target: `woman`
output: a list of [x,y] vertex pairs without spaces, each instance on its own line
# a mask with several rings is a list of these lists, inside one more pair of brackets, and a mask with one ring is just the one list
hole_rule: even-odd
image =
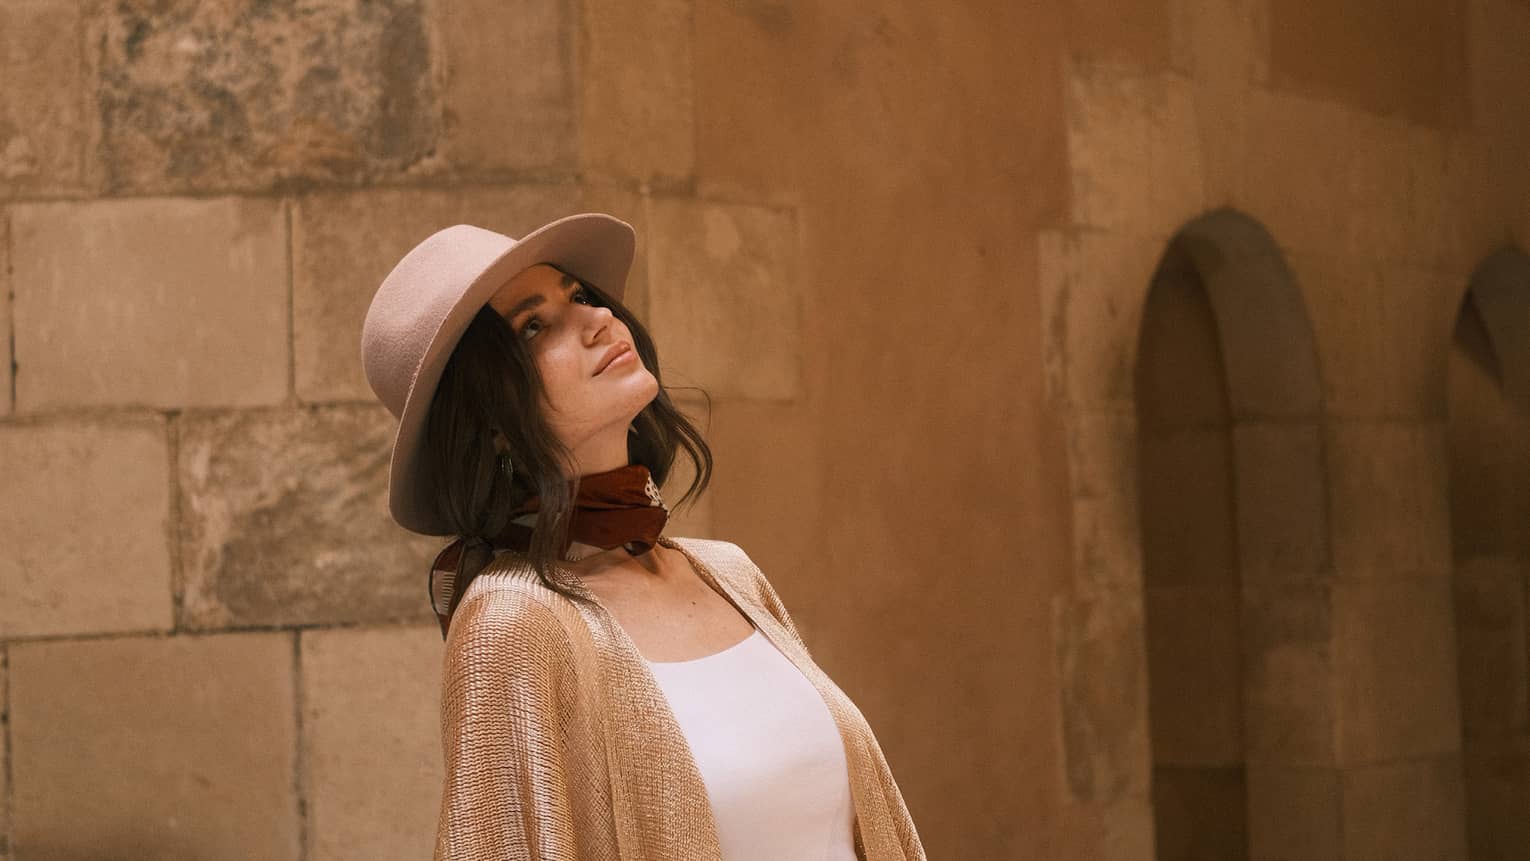
[[816,665],[770,583],[742,550],[729,542],[663,536],[668,511],[659,492],[681,447],[697,468],[682,503],[704,490],[710,477],[711,451],[664,391],[653,341],[621,302],[636,241],[631,226],[607,214],[587,213],[555,220],[518,240],[466,224],[441,230],[410,251],[380,285],[363,325],[362,355],[369,384],[399,422],[390,469],[389,508],[399,525],[422,534],[456,536],[431,566],[430,594],[444,637],[441,727],[446,770],[435,851],[436,859],[823,859],[833,861],[925,858],[919,838],[873,733],[858,709]]

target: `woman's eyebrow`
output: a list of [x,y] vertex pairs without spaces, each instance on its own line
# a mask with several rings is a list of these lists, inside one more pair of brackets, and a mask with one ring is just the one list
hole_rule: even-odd
[[[541,293],[537,293],[524,298],[509,310],[505,316],[507,320],[514,320],[521,312],[541,305],[545,300]],[[568,273],[563,273],[560,283],[560,287],[565,290],[576,283],[576,279]]]

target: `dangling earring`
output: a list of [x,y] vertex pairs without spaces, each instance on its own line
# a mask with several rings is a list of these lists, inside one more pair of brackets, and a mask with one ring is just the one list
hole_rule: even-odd
[[513,462],[508,452],[502,452],[499,457],[499,462],[501,469],[507,478],[513,480],[514,475],[513,466]]

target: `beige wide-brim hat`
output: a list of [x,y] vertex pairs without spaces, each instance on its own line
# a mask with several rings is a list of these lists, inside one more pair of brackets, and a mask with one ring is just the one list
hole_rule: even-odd
[[635,250],[635,233],[630,224],[604,213],[582,213],[559,218],[517,239],[472,225],[460,224],[435,232],[406,254],[379,286],[362,325],[361,351],[365,374],[375,395],[399,421],[391,457],[389,480],[389,508],[394,520],[406,529],[426,535],[448,535],[454,531],[435,508],[432,478],[422,464],[421,450],[428,411],[446,362],[474,316],[511,277],[533,264],[549,263],[621,301]]

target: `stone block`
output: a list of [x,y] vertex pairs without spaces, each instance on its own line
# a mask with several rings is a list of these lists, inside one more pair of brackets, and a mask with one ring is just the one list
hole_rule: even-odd
[[429,564],[450,538],[417,536],[398,527],[387,512],[388,459],[397,424],[381,406],[343,406],[296,411],[189,414],[179,420],[180,556],[184,572],[184,594],[180,625],[194,629],[240,626],[303,625],[397,620],[416,623],[432,619],[426,587]]
[[1343,195],[1351,180],[1353,156],[1351,111],[1341,105],[1283,92],[1254,89],[1242,100],[1247,114],[1241,178],[1234,205],[1258,219],[1283,250],[1297,249],[1336,255],[1349,254],[1350,221],[1354,216]]
[[1192,86],[1201,165],[1204,203],[1207,210],[1244,204],[1248,198],[1244,191],[1246,154],[1250,146],[1249,131],[1250,120],[1249,93],[1245,87],[1227,85],[1224,81],[1214,80],[1210,82],[1196,81]]
[[1038,238],[1043,350],[1048,397],[1055,401],[1097,409],[1134,410],[1134,378],[1144,301],[1164,250],[1164,242],[1126,234],[1089,231],[1043,231]]
[[1448,466],[1442,425],[1352,421],[1330,423],[1326,430],[1329,502],[1334,567],[1345,578],[1398,578],[1424,575],[1445,577],[1451,566]]
[[1316,424],[1249,421],[1233,428],[1233,443],[1236,453],[1236,553],[1241,577],[1248,582],[1319,578],[1330,568],[1325,466],[1322,435]]
[[1343,763],[1351,765],[1458,752],[1461,744],[1455,625],[1450,581],[1444,577],[1381,581],[1337,581],[1334,585],[1334,648],[1339,755]]
[[21,0],[0,5],[0,80],[5,81],[5,97],[0,102],[0,197],[78,192],[84,182],[85,158],[90,128],[86,111],[86,68],[82,55],[80,3],[69,0]]
[[1310,314],[1319,356],[1328,413],[1336,417],[1393,418],[1444,420],[1446,410],[1445,387],[1446,357],[1460,289],[1434,271],[1410,266],[1362,267],[1343,257],[1297,253],[1291,260]]
[[1269,69],[1268,3],[1261,0],[1170,0],[1170,13],[1173,23],[1171,40],[1173,67],[1204,83],[1228,89],[1240,89],[1267,81]]
[[1149,76],[1076,62],[1068,79],[1067,102],[1068,147],[1073,193],[1072,224],[1166,239],[1206,207],[1201,177],[1200,131],[1195,111],[1194,91],[1185,80],[1165,75]]
[[1214,767],[1186,767],[1157,765],[1154,769],[1153,801],[1156,818],[1156,858],[1244,858],[1247,848],[1245,772],[1242,766]]
[[1458,563],[1452,580],[1463,736],[1468,739],[1478,736],[1501,736],[1526,729],[1530,708],[1530,655],[1525,646],[1530,640],[1530,607],[1526,601],[1527,566],[1508,557],[1489,557]]
[[1530,740],[1521,739],[1516,748],[1475,750],[1469,746],[1464,757],[1463,771],[1468,812],[1466,821],[1471,858],[1513,858],[1530,845],[1530,817],[1525,814],[1525,800],[1530,797]]
[[1096,817],[1090,825],[1091,830],[1096,832],[1100,852],[1093,856],[1101,861],[1153,861],[1157,856],[1155,849],[1155,812],[1151,796],[1133,796],[1091,806],[1091,811]]
[[[1198,773],[1210,769],[1241,768],[1244,756],[1242,695],[1243,681],[1240,598],[1236,577],[1230,572],[1226,583],[1149,587],[1146,596],[1146,622],[1153,759],[1155,766]],[[1242,797],[1240,776],[1238,798]]]
[[666,384],[698,385],[717,397],[742,397],[764,400],[793,400],[802,394],[803,281],[799,273],[796,220],[793,213],[754,206],[718,203],[681,198],[653,198],[650,210],[650,328],[658,345],[662,375]]
[[1067,416],[1065,428],[1072,495],[1071,506],[1075,588],[1087,593],[1113,586],[1140,589],[1143,581],[1143,547],[1139,492],[1138,453],[1135,423],[1130,415],[1079,412]]
[[99,72],[101,186],[109,193],[250,190],[325,182],[355,183],[402,177],[428,166],[440,136],[440,111],[425,4],[419,0],[389,0],[360,4],[347,0],[321,0],[300,4],[182,4],[152,9],[140,3],[99,4],[88,20],[85,44],[96,47],[92,60]]
[[359,346],[362,326],[368,307],[384,278],[410,249],[438,230],[459,223],[469,223],[518,238],[548,222],[588,208],[607,212],[633,225],[638,234],[638,248],[623,303],[641,315],[646,305],[646,224],[640,199],[633,193],[606,186],[583,188],[571,185],[516,185],[512,186],[478,186],[456,190],[379,189],[355,192],[316,193],[298,198],[293,215],[293,289],[295,385],[300,401],[376,400],[365,379]]
[[1139,473],[1143,575],[1147,587],[1194,584],[1214,587],[1237,582],[1239,574],[1235,543],[1232,446],[1225,426],[1143,434],[1140,441],[1141,469]]
[[293,679],[294,651],[291,634],[259,632],[206,637],[119,638],[10,644],[13,850],[17,858],[231,858],[294,859],[301,857],[299,800],[295,796],[296,710]]
[[1339,770],[1332,767],[1301,767],[1250,762],[1247,768],[1248,844],[1246,856],[1251,861],[1340,861],[1347,857],[1341,839],[1342,818]]
[[10,807],[11,792],[9,784],[10,764],[11,760],[9,744],[11,720],[8,693],[10,686],[8,680],[8,655],[6,647],[0,646],[0,799],[4,800],[0,805],[0,861],[11,861],[14,857],[12,850]]
[[441,48],[444,147],[451,169],[462,174],[573,168],[577,157],[574,60],[574,6],[552,0],[447,0],[435,4]]
[[8,211],[0,208],[0,334],[0,370],[0,416],[8,415],[13,411],[12,344],[13,337],[12,314],[12,289],[9,254],[9,230],[10,220]]
[[1467,859],[1462,764],[1459,755],[1446,755],[1344,769],[1342,776],[1342,837],[1346,857],[1459,861]]
[[1117,66],[1151,70],[1166,69],[1170,64],[1171,31],[1173,12],[1171,0],[1150,0],[1125,5],[1102,0],[1068,0],[1064,5],[1064,33],[1069,53]]
[[1145,640],[1140,592],[1121,589],[1097,598],[1056,597],[1053,602],[1054,646],[1062,692],[1063,751],[1069,798],[1076,802],[1096,802],[1147,794],[1150,790],[1150,745],[1148,727]]
[[438,625],[305,631],[300,634],[303,787],[306,804],[307,859],[428,858],[432,852],[443,776],[439,719],[442,644]]
[[1277,766],[1329,766],[1335,764],[1335,706],[1332,692],[1336,681],[1332,645],[1334,614],[1332,593],[1328,584],[1312,582],[1269,584],[1245,582],[1243,588],[1242,629],[1244,648],[1244,729],[1248,761],[1251,767],[1256,763]]
[[0,500],[0,600],[0,639],[169,629],[172,622],[170,478],[166,427],[159,417],[119,416],[110,423],[91,421],[0,425],[0,464],[4,464],[6,493]]
[[1351,166],[1342,196],[1349,211],[1346,221],[1348,247],[1357,257],[1438,265],[1443,257],[1443,229],[1439,222],[1446,160],[1445,136],[1438,129],[1356,111],[1351,117]]
[[693,81],[695,104],[695,167],[697,190],[702,197],[744,200],[788,206],[800,203],[802,182],[801,152],[807,145],[800,132],[810,126],[812,107],[796,96],[822,84],[811,62],[804,62],[803,49],[807,29],[802,12],[789,4],[737,4],[697,3],[694,8]]
[[1269,7],[1269,44],[1270,84],[1274,88],[1345,103],[1377,114],[1402,116],[1416,122],[1442,127],[1463,126],[1468,118],[1467,17],[1462,4],[1418,0],[1388,3],[1382,15],[1373,3],[1355,0],[1316,4],[1295,0],[1271,0]]
[[578,95],[579,161],[583,175],[626,177],[663,186],[689,180],[694,167],[695,109],[692,56],[692,3],[688,0],[667,0],[637,5],[615,0],[591,0],[581,4],[576,52],[580,84]]
[[17,413],[80,406],[140,405],[171,409],[193,406],[248,406],[280,402],[287,393],[288,329],[286,225],[281,203],[267,199],[142,199],[17,205],[10,210]]
[[1510,95],[1530,92],[1530,64],[1524,63],[1524,46],[1530,43],[1530,7],[1519,0],[1478,0],[1467,5],[1469,65],[1471,82],[1470,114],[1474,127],[1523,140],[1530,127],[1530,103]]

